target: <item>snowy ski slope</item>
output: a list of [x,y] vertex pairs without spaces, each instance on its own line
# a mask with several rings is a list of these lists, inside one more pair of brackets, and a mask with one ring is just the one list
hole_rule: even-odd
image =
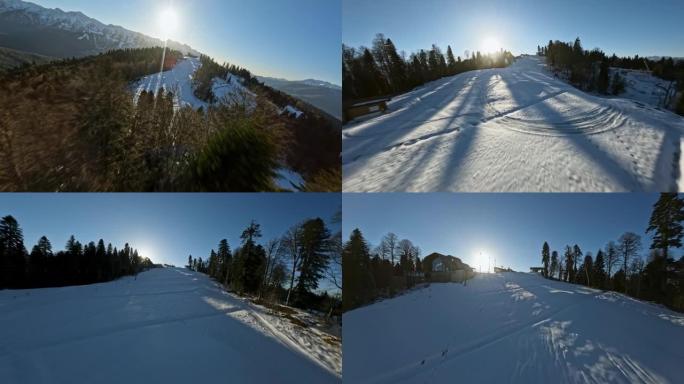
[[[194,73],[200,68],[201,64],[199,58],[189,57],[185,57],[176,64],[173,69],[159,73],[150,75],[144,77],[134,84],[134,100],[136,103],[141,93],[144,91],[157,93],[162,88],[166,91],[170,91],[174,93],[176,107],[181,106],[190,106],[196,109],[202,107],[206,109],[210,104],[199,99],[194,95],[192,82]],[[229,74],[227,79],[214,78],[212,86],[212,90],[215,96],[218,101],[228,100],[233,101],[245,102],[250,106],[254,101],[255,95],[242,85],[240,78]]]
[[348,192],[377,191],[565,191],[659,191],[676,189],[679,178],[679,157],[684,118],[633,100],[593,96],[576,89],[551,75],[540,57],[523,56],[508,68],[473,71],[435,81],[392,99],[389,113],[350,123],[343,131],[343,189]]
[[228,381],[238,383],[331,383],[340,381],[339,376],[315,356],[324,352],[315,350],[316,345],[299,345],[296,340],[306,340],[306,335],[286,334],[288,330],[257,307],[221,290],[205,275],[175,268],[164,268],[142,273],[137,278],[129,277],[111,282],[86,286],[29,290],[0,290],[0,383],[135,383],[152,382],[175,383],[196,383]]
[[604,292],[581,286],[544,279],[537,275],[513,272],[494,275],[479,275],[466,286],[454,283],[434,284],[393,299],[387,300],[349,312],[343,318],[344,381],[356,383],[659,383],[681,383],[684,376],[684,351],[681,344],[684,339],[684,316],[659,306],[637,301],[620,294]]

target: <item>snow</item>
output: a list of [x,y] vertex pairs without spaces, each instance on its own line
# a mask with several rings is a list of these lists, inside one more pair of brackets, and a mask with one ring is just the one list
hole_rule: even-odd
[[345,381],[357,383],[562,383],[681,383],[683,354],[680,341],[684,339],[684,316],[659,306],[638,301],[616,293],[604,293],[581,286],[545,279],[535,274],[508,272],[503,274],[478,275],[465,286],[453,283],[433,284],[406,294],[346,313],[343,318],[343,348]]
[[294,115],[297,119],[301,117],[304,113],[295,107],[291,106],[292,105],[287,105],[281,112],[281,114],[286,113],[292,115]]
[[[95,19],[89,17],[80,12],[66,12],[58,8],[45,8],[36,4],[19,0],[0,0],[0,13],[20,11],[24,12],[26,18],[47,26],[52,26],[67,31],[82,34],[77,40],[94,40],[99,53],[114,48],[136,48],[164,46],[164,41],[135,32],[116,25],[106,25]],[[186,54],[192,54],[198,56],[199,52],[184,44],[169,40],[167,43],[170,48],[175,49]]]
[[278,176],[276,179],[276,185],[280,188],[290,190],[296,189],[296,188],[305,184],[305,181],[302,176],[298,173],[289,169],[283,168],[278,171]]
[[605,98],[587,94],[553,77],[540,57],[524,56],[507,68],[472,71],[435,81],[392,99],[386,114],[357,119],[343,128],[343,188],[345,192],[384,191],[468,191],[472,192],[503,191],[529,192],[538,191],[660,191],[676,189],[680,172],[678,163],[684,118],[636,101],[620,98]]
[[178,268],[162,268],[111,282],[86,286],[29,290],[0,291],[0,375],[6,383],[72,383],[76,377],[80,382],[97,383],[142,382],[211,382],[229,379],[234,382],[246,383],[287,382],[291,383],[308,382],[325,383],[340,382],[340,377],[334,369],[335,354],[313,341],[317,331],[303,328],[293,331],[287,321],[220,289],[205,275]]
[[649,72],[645,71],[631,70],[619,68],[610,68],[610,76],[611,80],[614,73],[618,72],[625,82],[625,91],[618,96],[620,97],[635,100],[653,107],[664,107],[664,103],[669,93],[671,98],[676,90],[672,82],[655,77]]
[[[170,70],[146,76],[136,82],[132,87],[135,91],[134,100],[137,104],[140,94],[144,91],[157,93],[162,88],[166,91],[174,92],[176,107],[187,106],[197,109],[201,107],[206,109],[210,104],[194,96],[193,79],[194,74],[201,66],[200,58],[186,57],[180,61]],[[253,106],[256,96],[243,85],[242,81],[239,77],[229,74],[226,79],[214,78],[212,84],[212,91],[218,101],[246,103]]]

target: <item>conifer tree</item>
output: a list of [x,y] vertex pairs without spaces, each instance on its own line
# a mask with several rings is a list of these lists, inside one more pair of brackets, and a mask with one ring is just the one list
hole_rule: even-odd
[[[559,262],[558,255],[557,251],[553,250],[551,255],[550,272],[550,277],[553,278],[555,274],[559,267]],[[559,279],[561,279],[560,275],[559,274]]]
[[349,240],[345,245],[343,251],[343,284],[344,288],[343,301],[343,307],[345,312],[367,303],[371,298],[375,285],[369,267],[370,261],[368,244],[359,229],[354,229],[351,234]]
[[574,254],[573,250],[570,246],[566,246],[565,254],[564,255],[565,261],[565,265],[566,277],[565,281],[569,282],[573,282],[575,277],[574,268],[573,270],[574,262]]
[[549,274],[550,252],[549,246],[547,242],[544,242],[542,249],[542,256],[543,272],[543,276],[547,278]]
[[683,228],[681,223],[684,219],[684,200],[680,199],[676,193],[661,193],[660,197],[654,205],[646,233],[653,232],[653,240],[649,249],[660,249],[664,258],[668,260],[670,248],[680,248],[682,245]]
[[606,277],[605,266],[604,255],[603,251],[599,249],[597,253],[595,261],[594,261],[592,274],[593,278],[592,282],[593,286],[601,289],[605,289],[605,281]]

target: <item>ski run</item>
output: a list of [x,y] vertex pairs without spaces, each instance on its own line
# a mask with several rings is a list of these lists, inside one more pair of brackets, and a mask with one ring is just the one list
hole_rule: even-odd
[[535,274],[510,272],[498,274],[479,274],[465,286],[455,283],[435,283],[413,290],[406,294],[351,311],[344,315],[343,350],[345,360],[344,379],[352,383],[660,383],[682,383],[684,352],[681,347],[684,339],[684,316],[660,306],[638,301],[623,295],[543,278]]
[[0,290],[0,379],[4,383],[107,383],[163,382],[168,383],[205,383],[225,381],[239,383],[333,383],[341,381],[341,355],[339,338],[321,331],[312,316],[295,309],[293,317],[308,324],[306,328],[295,324],[286,318],[223,290],[206,275],[179,268],[160,268],[111,282],[84,286],[23,290]]
[[680,174],[680,145],[684,124],[683,117],[637,100],[594,96],[577,89],[552,75],[541,57],[523,56],[509,67],[471,71],[434,81],[390,100],[387,114],[358,119],[343,129],[343,187],[345,192],[396,191],[541,192],[612,191],[661,191],[678,189]]

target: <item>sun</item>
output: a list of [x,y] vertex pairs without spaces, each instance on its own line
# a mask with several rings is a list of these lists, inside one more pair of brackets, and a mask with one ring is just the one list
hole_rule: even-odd
[[177,11],[173,7],[169,7],[164,9],[159,13],[158,18],[158,24],[159,32],[164,39],[168,39],[178,30],[180,22],[179,16]]
[[499,51],[502,47],[501,43],[500,42],[496,37],[490,36],[489,36],[482,41],[481,48],[482,53],[495,53]]

